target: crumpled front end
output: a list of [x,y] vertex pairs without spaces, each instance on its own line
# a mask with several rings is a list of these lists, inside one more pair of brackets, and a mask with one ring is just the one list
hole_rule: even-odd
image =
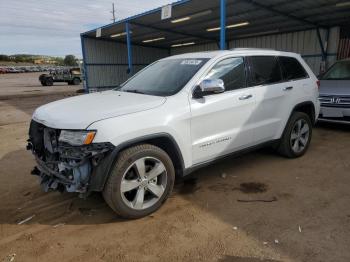
[[96,171],[107,156],[110,154],[114,147],[111,143],[92,143],[88,145],[74,146],[59,141],[59,138],[61,130],[47,127],[33,120],[30,126],[27,149],[32,151],[38,165],[33,169],[32,174],[40,177],[40,182],[45,192],[57,190],[63,192],[76,192],[84,194],[91,191],[92,176],[96,175]]

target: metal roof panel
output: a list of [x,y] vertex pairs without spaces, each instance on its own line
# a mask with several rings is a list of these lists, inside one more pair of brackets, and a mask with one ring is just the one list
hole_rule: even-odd
[[[344,2],[339,0],[297,0],[293,1],[281,0],[226,0],[227,6],[227,24],[233,24],[248,21],[250,24],[246,26],[234,28],[227,30],[227,39],[232,40],[256,34],[275,32],[289,32],[293,30],[305,30],[319,26],[324,27],[337,25],[349,22],[350,18],[350,8],[345,6],[343,7],[336,6],[337,3]],[[133,16],[124,19],[102,27],[102,39],[107,39],[122,42],[126,42],[126,37],[111,38],[111,35],[125,32],[125,22],[130,23],[131,31],[132,43],[137,44],[143,44],[148,46],[168,48],[175,43],[180,43],[186,41],[193,41],[196,43],[217,42],[219,39],[219,31],[208,32],[207,29],[220,26],[220,1],[204,0],[182,0],[173,3],[172,18],[165,20],[161,20],[161,7]],[[195,17],[182,23],[171,23],[171,20],[178,18],[186,17],[191,16]],[[96,38],[96,29],[81,34],[81,35]],[[165,37],[163,41],[144,43],[142,42],[146,40]],[[195,14],[210,10],[210,13],[196,17]]]

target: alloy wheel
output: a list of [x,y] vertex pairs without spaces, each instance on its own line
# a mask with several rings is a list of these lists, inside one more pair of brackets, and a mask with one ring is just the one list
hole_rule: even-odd
[[165,166],[159,159],[152,157],[144,157],[135,161],[128,167],[126,171],[123,175],[121,182],[120,190],[123,202],[129,207],[136,210],[141,210],[146,209],[152,206],[159,201],[159,200],[164,194],[167,183],[167,172]]
[[292,149],[296,154],[300,153],[304,150],[308,143],[310,134],[310,128],[307,122],[303,119],[298,119],[295,123],[292,129],[290,140],[290,144]]

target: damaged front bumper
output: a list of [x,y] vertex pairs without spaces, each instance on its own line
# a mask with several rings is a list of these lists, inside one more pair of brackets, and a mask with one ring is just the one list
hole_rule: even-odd
[[[74,192],[85,194],[92,191],[101,191],[109,164],[113,158],[111,157],[114,147],[111,143],[93,143],[88,145],[78,146],[73,146],[58,141],[60,130],[50,128],[38,123],[33,120],[30,127],[27,149],[32,151],[35,157],[37,165],[33,169],[32,174],[40,177],[40,183],[45,192],[57,190],[59,191]],[[99,179],[95,176],[101,176]]]

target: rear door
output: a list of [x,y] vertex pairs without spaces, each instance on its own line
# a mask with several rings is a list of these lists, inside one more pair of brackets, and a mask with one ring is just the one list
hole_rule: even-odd
[[254,116],[254,121],[255,127],[253,136],[254,144],[258,144],[279,138],[279,132],[290,112],[290,108],[293,103],[293,94],[295,91],[295,87],[293,82],[285,82],[283,79],[282,70],[280,66],[278,58],[274,56],[248,56],[249,70],[249,80],[248,85],[255,88],[256,109]]
[[[284,81],[284,85],[283,90],[286,91],[286,103],[289,107],[284,114],[286,114],[284,124],[283,122],[280,132],[280,134],[283,130],[285,125],[289,118],[291,112],[294,107],[298,104],[305,101],[309,100],[315,102],[315,98],[318,97],[318,89],[316,81],[311,81],[311,79],[304,67],[296,57],[279,56],[278,58],[280,63]],[[290,87],[294,89],[285,90],[286,87]]]

